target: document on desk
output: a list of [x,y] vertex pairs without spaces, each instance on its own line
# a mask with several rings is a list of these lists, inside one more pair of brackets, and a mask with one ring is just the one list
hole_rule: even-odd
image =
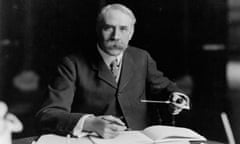
[[162,126],[159,125],[155,126],[151,126],[141,131],[125,131],[115,138],[111,139],[105,139],[98,137],[94,136],[90,136],[78,138],[75,138],[60,136],[54,134],[42,135],[35,144],[190,144],[190,141],[202,142],[206,142],[206,138],[202,136],[196,132],[192,130],[187,128],[178,127],[166,126]]
[[66,137],[53,134],[45,134],[47,135],[43,135],[33,144],[93,144],[89,138],[87,137],[75,138],[67,137],[66,135]]
[[158,126],[160,125],[156,126],[152,126],[145,129],[141,131],[127,131],[123,132],[118,136],[116,138],[110,139],[104,139],[96,137],[90,137],[94,144],[190,144],[190,141],[207,142],[206,138],[202,136],[196,132],[190,129],[181,127],[163,126]]

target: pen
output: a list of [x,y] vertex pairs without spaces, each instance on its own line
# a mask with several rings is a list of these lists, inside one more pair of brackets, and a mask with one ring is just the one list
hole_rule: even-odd
[[[110,120],[103,117],[102,119],[106,121],[107,121],[112,124],[116,124],[121,126],[125,126],[126,125],[122,122],[123,123],[116,121]],[[122,120],[121,117],[118,119]]]
[[175,105],[176,106],[181,107],[181,108],[189,110],[191,108],[189,106],[185,104],[184,105],[180,104],[183,102],[181,101],[172,102],[168,100],[167,101],[163,101],[149,100],[141,99],[140,101],[144,103],[151,103],[166,104],[170,104],[170,103]]
[[163,101],[149,100],[141,99],[140,101],[144,103],[161,103],[170,104],[172,102],[168,101]]

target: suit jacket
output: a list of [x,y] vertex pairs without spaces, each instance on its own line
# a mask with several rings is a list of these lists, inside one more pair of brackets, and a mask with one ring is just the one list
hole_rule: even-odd
[[49,131],[61,134],[65,134],[71,132],[74,127],[83,114],[87,114],[104,115],[108,114],[117,115],[121,113],[124,117],[127,124],[130,128],[140,130],[152,124],[153,120],[152,118],[155,114],[152,110],[150,105],[140,102],[141,99],[153,99],[166,98],[172,92],[177,91],[181,91],[176,85],[167,78],[163,76],[163,73],[158,70],[154,61],[149,54],[149,53],[144,50],[129,46],[123,55],[122,68],[118,85],[115,81],[114,78],[101,57],[96,48],[89,53],[83,52],[65,57],[61,65],[59,65],[57,73],[53,81],[49,86],[49,92],[47,101],[44,104],[42,108],[36,115],[42,130]]

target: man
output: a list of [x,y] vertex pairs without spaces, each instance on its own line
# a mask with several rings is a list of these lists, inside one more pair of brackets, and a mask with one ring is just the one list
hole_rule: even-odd
[[88,47],[88,52],[82,51],[77,54],[66,57],[58,68],[58,72],[53,82],[49,86],[49,97],[42,108],[37,114],[37,119],[39,120],[41,129],[45,131],[54,132],[60,134],[71,134],[75,136],[80,136],[85,132],[93,132],[104,138],[112,138],[128,128],[135,130],[140,130],[154,123],[153,116],[157,114],[151,110],[151,104],[141,102],[141,100],[156,100],[169,98],[172,103],[173,114],[178,114],[185,106],[189,107],[189,100],[174,83],[163,76],[163,73],[157,70],[155,62],[146,51],[127,45],[134,34],[134,25],[136,20],[131,10],[120,4],[113,4],[104,7],[99,14],[97,21],[97,31],[98,41],[94,47]]

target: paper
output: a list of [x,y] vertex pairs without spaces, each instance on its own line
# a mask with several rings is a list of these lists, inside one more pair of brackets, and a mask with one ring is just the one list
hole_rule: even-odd
[[161,144],[189,144],[189,141],[206,141],[206,138],[202,136],[196,132],[190,129],[178,127],[166,126],[152,126],[147,128],[142,131],[129,131],[123,132],[118,136],[116,138],[110,139],[104,139],[96,137],[90,137],[91,140],[96,144],[154,144],[158,143]]
[[120,135],[112,139],[104,139],[99,137],[93,136],[87,136],[79,138],[75,138],[60,136],[54,134],[42,135],[35,144],[190,144],[189,140],[190,141],[199,141],[206,142],[206,138],[202,136],[196,132],[190,129],[179,127],[166,126],[156,125],[157,126],[152,126],[145,129],[141,131],[125,131],[121,133],[120,134]]

